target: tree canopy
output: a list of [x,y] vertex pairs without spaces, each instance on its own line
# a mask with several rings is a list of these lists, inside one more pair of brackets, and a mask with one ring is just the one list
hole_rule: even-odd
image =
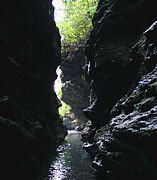
[[98,0],[63,0],[63,1],[65,5],[65,15],[63,21],[61,21],[58,25],[60,29],[61,33],[63,37],[63,45],[69,44],[73,44],[78,43],[86,39],[87,36],[89,31],[92,26],[92,18],[94,13],[96,9]]

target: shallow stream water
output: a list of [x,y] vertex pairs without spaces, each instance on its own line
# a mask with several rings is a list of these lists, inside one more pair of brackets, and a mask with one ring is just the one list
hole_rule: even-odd
[[83,141],[82,143],[81,140],[81,134],[80,132],[72,131],[68,131],[68,135],[66,138],[64,143],[57,148],[57,152],[58,154],[56,158],[53,161],[49,170],[49,174],[46,180],[94,180],[95,178],[93,172],[90,167],[90,159],[87,153],[82,148]]

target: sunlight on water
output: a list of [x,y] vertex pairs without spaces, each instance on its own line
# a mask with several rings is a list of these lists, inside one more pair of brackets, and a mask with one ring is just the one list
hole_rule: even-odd
[[54,161],[53,162],[49,171],[49,173],[48,180],[93,180],[95,179],[91,169],[90,168],[90,161],[88,155],[82,148],[82,143],[80,139],[82,133],[74,131],[69,131],[67,138],[66,136],[66,141],[60,146],[57,149],[58,155]]
[[59,154],[55,161],[51,166],[50,174],[52,175],[48,176],[51,178],[48,180],[62,180],[66,178],[68,171],[68,170],[72,169],[68,166],[67,167],[67,162],[64,160],[66,159],[65,154],[64,152],[66,148],[64,144],[63,146],[60,146],[57,150],[57,151]]

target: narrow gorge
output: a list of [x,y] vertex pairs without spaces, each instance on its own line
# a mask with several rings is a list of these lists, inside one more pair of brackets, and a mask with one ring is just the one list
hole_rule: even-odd
[[[61,46],[62,36],[54,19],[54,8],[51,0],[14,0],[10,1],[2,0],[0,7],[0,81],[1,85],[0,92],[0,179],[7,180],[11,179],[22,180],[88,180],[96,179],[101,180],[118,179],[135,178],[142,179],[146,178],[153,179],[157,178],[157,159],[156,155],[157,149],[157,46],[157,21],[156,0],[98,0],[89,33],[82,42],[76,42],[74,46],[65,46],[63,51]],[[83,125],[83,131],[68,135],[68,130],[64,123],[64,117],[60,117],[59,110],[61,104],[54,90],[54,86],[57,76],[56,71],[59,65],[61,70],[62,92],[61,100],[71,106],[72,115]],[[80,0],[83,4],[87,1]],[[50,170],[51,174],[47,175]]]

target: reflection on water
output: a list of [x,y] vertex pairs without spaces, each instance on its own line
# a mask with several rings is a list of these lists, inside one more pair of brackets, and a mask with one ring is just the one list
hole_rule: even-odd
[[58,154],[57,158],[54,160],[49,171],[49,175],[47,179],[50,180],[93,180],[95,179],[91,169],[90,168],[90,161],[88,155],[82,148],[82,143],[80,139],[81,134],[79,132],[73,131],[69,131],[68,135],[66,138],[64,143],[60,146],[59,146],[57,150]]

